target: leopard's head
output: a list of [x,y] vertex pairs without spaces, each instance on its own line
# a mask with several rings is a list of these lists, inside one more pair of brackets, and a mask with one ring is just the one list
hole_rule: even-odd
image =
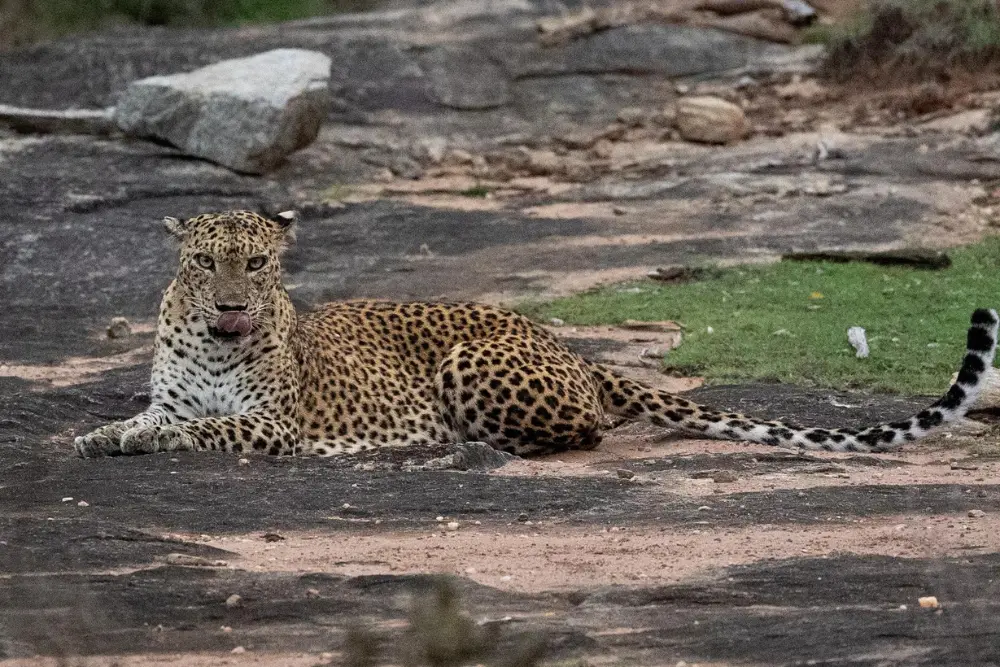
[[275,315],[276,300],[282,298],[280,254],[293,238],[295,214],[291,212],[280,213],[272,219],[249,211],[204,214],[185,220],[167,217],[164,221],[167,230],[180,241],[180,260],[174,284],[187,308],[204,321],[210,334],[218,339],[237,340],[249,336],[253,331],[266,327]]

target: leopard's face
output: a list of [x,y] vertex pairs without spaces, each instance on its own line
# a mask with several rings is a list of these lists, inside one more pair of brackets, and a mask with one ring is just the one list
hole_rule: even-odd
[[206,214],[182,221],[167,217],[164,224],[181,242],[179,263],[175,283],[190,312],[203,322],[213,337],[222,340],[243,340],[254,332],[268,327],[274,316],[275,295],[280,293],[281,281],[280,254],[289,241],[294,215],[290,213],[280,214],[273,220],[251,212],[235,211],[226,213]]

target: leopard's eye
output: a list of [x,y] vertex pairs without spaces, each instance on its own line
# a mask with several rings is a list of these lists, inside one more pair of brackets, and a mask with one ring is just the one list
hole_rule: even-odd
[[249,259],[247,263],[247,271],[256,271],[262,268],[266,264],[267,260],[266,256],[256,256]]
[[198,266],[204,269],[209,270],[213,270],[215,266],[214,261],[212,257],[204,253],[200,253],[195,255],[194,259]]

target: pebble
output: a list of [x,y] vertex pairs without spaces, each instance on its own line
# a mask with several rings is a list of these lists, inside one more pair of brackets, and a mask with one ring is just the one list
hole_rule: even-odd
[[527,513],[525,512],[520,512],[517,518],[517,521],[522,522],[522,523],[527,521],[529,517]]
[[559,318],[554,317],[550,319],[550,324],[553,326],[560,327],[565,325],[565,321]]
[[704,505],[706,506],[701,506],[697,508],[697,511],[710,511],[712,508],[710,506]]
[[457,531],[459,528],[459,522],[455,521],[450,521],[446,526],[447,530],[450,531]]
[[241,606],[243,600],[241,596],[237,594],[233,594],[225,600],[225,606],[228,608],[235,608]]
[[316,598],[320,597],[320,591],[314,588],[310,588],[306,590],[306,598]]
[[76,504],[80,507],[89,507],[89,503],[85,501],[81,500]]
[[986,512],[982,510],[977,509],[973,509],[968,511],[968,516],[974,518],[981,518],[985,516]]
[[616,473],[619,478],[626,479],[633,479],[635,476],[635,472],[627,469],[617,469]]
[[443,522],[444,521],[444,517],[442,516],[437,516],[435,519],[435,521],[439,522]]
[[262,535],[263,540],[269,543],[281,541],[285,540],[285,537],[277,533],[273,532],[269,532]]
[[63,497],[60,501],[64,503],[73,501],[75,499],[72,497]]
[[934,596],[926,596],[918,599],[918,602],[921,608],[937,609],[940,605],[937,598]]
[[221,626],[220,629],[223,633],[231,633],[232,631],[232,627],[228,626]]
[[236,654],[242,654],[246,652],[246,649],[242,646],[238,646],[234,648],[233,648],[231,652],[231,653]]
[[129,321],[123,317],[113,317],[107,329],[107,337],[110,339],[119,339],[129,337],[132,333]]
[[240,458],[238,461],[238,465],[245,466],[245,465],[249,465],[250,461],[246,458]]

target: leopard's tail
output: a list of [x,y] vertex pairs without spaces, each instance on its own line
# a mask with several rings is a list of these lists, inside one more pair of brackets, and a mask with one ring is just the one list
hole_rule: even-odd
[[765,444],[815,450],[868,452],[891,450],[922,437],[934,428],[962,417],[978,397],[985,383],[987,372],[992,366],[997,343],[998,316],[995,310],[979,309],[973,313],[967,339],[967,351],[956,381],[943,396],[926,409],[907,419],[860,429],[837,429],[803,428],[781,422],[760,420],[739,414],[716,411],[671,394],[622,377],[597,364],[592,364],[592,371],[600,389],[605,410],[611,414],[633,419],[645,419],[657,425],[689,432],[706,437],[756,442]]

